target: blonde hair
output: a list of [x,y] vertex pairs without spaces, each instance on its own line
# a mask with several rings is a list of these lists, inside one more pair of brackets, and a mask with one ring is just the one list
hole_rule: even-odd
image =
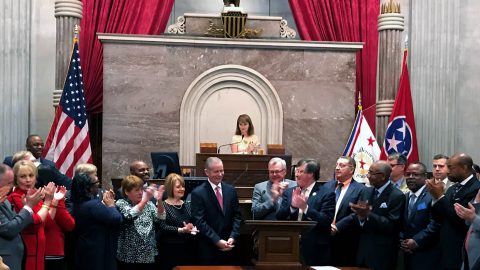
[[12,163],[13,165],[17,162],[21,160],[26,160],[24,159],[28,156],[34,157],[32,153],[29,151],[23,150],[25,151],[22,151],[16,152],[12,158]]
[[36,179],[38,176],[38,170],[34,163],[28,160],[18,160],[20,161],[16,162],[13,168],[14,176],[14,182],[15,186],[18,186],[17,179],[17,175],[20,169],[27,167],[26,168],[30,169],[30,171],[34,173]]
[[181,186],[185,187],[185,182],[183,177],[175,173],[170,173],[166,178],[164,183],[165,187],[165,191],[167,192],[167,196],[170,198],[173,198],[174,196],[174,190],[177,180],[181,185]]
[[126,192],[129,192],[135,188],[139,188],[143,187],[143,180],[137,176],[133,175],[128,175],[124,177],[121,183],[122,192],[125,199],[127,196]]
[[78,164],[75,169],[75,175],[80,174],[78,173],[82,173],[91,174],[97,172],[97,168],[95,165],[88,163],[81,163],[83,164]]

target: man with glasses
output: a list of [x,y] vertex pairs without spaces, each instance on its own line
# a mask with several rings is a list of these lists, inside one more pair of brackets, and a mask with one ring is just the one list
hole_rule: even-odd
[[336,234],[337,229],[335,224],[343,219],[353,213],[349,205],[351,203],[356,203],[358,200],[360,192],[366,187],[353,179],[356,163],[352,157],[346,156],[342,156],[338,158],[335,169],[335,178],[326,183],[324,186],[329,192],[335,193],[336,200],[335,215],[334,220],[331,225],[333,238],[332,247],[332,261],[335,266],[355,266],[357,248],[358,250],[359,234],[358,229],[353,228],[344,231],[340,234]]
[[425,184],[427,177],[427,170],[425,164],[418,162],[414,162],[409,165],[405,174],[407,185],[410,191],[406,195],[406,202],[404,214],[404,223],[402,231],[400,235],[400,246],[404,253],[404,263],[405,269],[417,269],[421,270],[428,269],[440,269],[439,259],[441,252],[438,243],[439,232],[441,225],[433,219],[431,210],[432,197],[426,189]]
[[330,232],[335,210],[335,194],[320,185],[317,181],[320,177],[320,165],[317,160],[309,159],[299,161],[295,175],[297,183],[297,187],[288,188],[283,194],[282,203],[281,207],[277,214],[277,219],[282,220],[307,221],[317,221],[315,228],[301,234],[300,251],[304,264],[314,266],[331,265],[331,241]]
[[354,213],[338,222],[336,224],[339,234],[353,227],[357,227],[360,231],[360,239],[357,257],[357,266],[366,267],[373,269],[395,269],[398,251],[398,242],[405,202],[405,195],[399,190],[393,187],[389,180],[391,171],[390,165],[385,161],[378,161],[371,164],[367,177],[372,187],[366,187],[360,194],[358,202],[350,204],[351,208]]
[[462,265],[462,252],[466,235],[469,227],[465,223],[455,212],[454,205],[457,203],[464,207],[468,207],[468,203],[474,199],[480,187],[480,183],[472,171],[473,161],[471,157],[463,152],[452,156],[447,162],[449,180],[455,183],[444,193],[444,187],[442,182],[437,182],[433,180],[427,180],[426,186],[433,198],[432,207],[434,216],[442,225],[440,232],[440,245],[442,250],[442,254],[449,254],[441,257],[441,266],[445,269],[460,269]]
[[287,171],[285,160],[275,157],[268,162],[269,180],[258,183],[254,186],[252,201],[252,218],[260,220],[276,220],[276,214],[281,206],[283,192],[288,188],[296,186],[296,182],[285,178]]
[[406,184],[406,182],[404,178],[404,173],[407,161],[407,158],[403,155],[399,153],[395,153],[388,156],[387,160],[392,169],[390,177],[390,180],[394,186],[396,188],[400,190],[404,193],[408,192],[408,188]]

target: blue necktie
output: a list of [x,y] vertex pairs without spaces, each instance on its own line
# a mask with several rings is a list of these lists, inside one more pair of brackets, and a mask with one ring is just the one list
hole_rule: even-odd
[[413,193],[411,193],[409,197],[410,197],[408,205],[408,217],[410,217],[413,211],[415,203],[416,197],[417,196]]
[[343,186],[343,183],[338,183],[338,185],[335,191],[336,197],[336,202],[337,202],[340,196],[341,191]]

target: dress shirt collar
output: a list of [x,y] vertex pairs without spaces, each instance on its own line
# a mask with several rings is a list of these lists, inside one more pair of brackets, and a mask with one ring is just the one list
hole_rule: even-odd
[[471,175],[461,182],[460,183],[461,186],[464,186],[469,180],[473,178],[473,174],[471,174]]
[[343,185],[342,189],[346,189],[348,187],[352,180],[352,178],[351,178],[347,179],[347,180],[343,182],[337,181],[336,186],[337,188],[339,184],[340,183],[344,184]]
[[[420,188],[414,193],[412,194],[416,194],[415,195],[417,199],[421,194],[424,189],[425,189],[425,185],[424,185]],[[410,190],[410,194],[412,193]]]
[[208,181],[211,186],[211,187],[214,191],[215,193],[216,189],[217,186],[220,188],[220,193],[222,190],[221,182],[217,185],[215,185],[215,184],[210,181],[210,179],[208,179]]
[[379,197],[382,193],[390,183],[388,180],[383,186],[377,189],[375,189],[379,192],[378,195]]

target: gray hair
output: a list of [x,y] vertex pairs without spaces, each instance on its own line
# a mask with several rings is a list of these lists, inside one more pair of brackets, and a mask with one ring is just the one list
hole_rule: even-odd
[[214,164],[218,163],[222,163],[222,160],[220,158],[216,157],[211,157],[207,158],[207,159],[205,163],[205,169],[210,170],[210,169],[213,165]]
[[271,159],[268,164],[268,167],[278,164],[281,164],[282,168],[282,169],[286,170],[286,161],[284,159],[277,157],[275,157]]

